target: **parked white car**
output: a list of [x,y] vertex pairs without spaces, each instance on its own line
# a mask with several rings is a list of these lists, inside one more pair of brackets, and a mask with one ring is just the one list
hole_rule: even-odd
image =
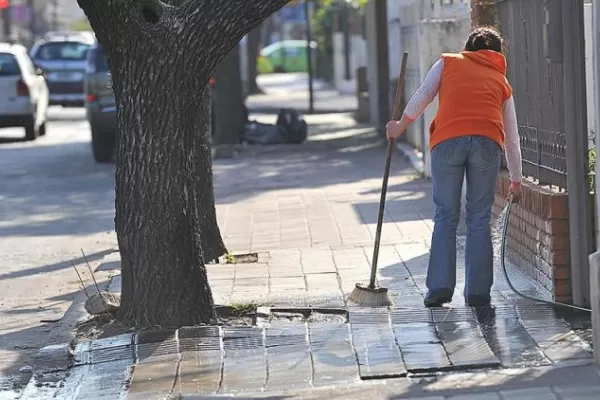
[[25,47],[21,45],[5,43],[0,43],[0,128],[9,127],[24,127],[26,140],[33,140],[46,133],[46,126],[49,96],[48,87],[42,71],[36,69]]

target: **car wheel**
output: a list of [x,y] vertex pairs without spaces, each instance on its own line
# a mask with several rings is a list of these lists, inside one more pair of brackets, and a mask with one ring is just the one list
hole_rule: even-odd
[[25,128],[25,140],[27,141],[31,141],[35,140],[38,136],[38,130],[35,125],[35,119],[33,116],[29,118],[27,123],[24,128]]
[[91,142],[94,160],[99,163],[109,163],[113,160],[113,156],[115,141],[115,132],[101,132],[92,130],[92,140]]

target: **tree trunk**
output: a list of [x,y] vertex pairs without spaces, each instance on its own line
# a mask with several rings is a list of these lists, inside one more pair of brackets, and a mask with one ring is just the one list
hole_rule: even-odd
[[208,81],[216,66],[244,35],[269,15],[285,4],[287,0],[266,0],[247,2],[232,0],[78,0],[108,57],[117,107],[118,153],[116,171],[116,210],[115,225],[122,261],[122,297],[119,317],[125,324],[137,326],[180,326],[211,322],[215,316],[212,296],[203,261],[222,255],[225,250],[216,221],[212,183],[211,151],[209,137],[209,94]]
[[483,27],[492,27],[496,28],[498,24],[498,18],[496,6],[496,0],[472,0],[471,5],[471,10],[472,28]]
[[216,80],[214,104],[215,102],[215,121],[216,125],[215,140],[215,145],[232,145],[239,144],[241,136],[246,120],[240,66],[240,56],[239,46],[236,46],[225,58],[218,68],[215,76]]
[[257,69],[257,59],[260,53],[260,49],[262,25],[259,25],[250,32],[248,36],[247,48],[248,88],[248,94],[258,94],[262,92],[257,83],[258,70]]

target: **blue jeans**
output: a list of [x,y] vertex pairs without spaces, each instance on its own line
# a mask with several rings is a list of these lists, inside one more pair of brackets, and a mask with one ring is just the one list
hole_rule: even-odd
[[463,178],[466,174],[467,185],[466,204],[466,218],[467,236],[465,268],[465,298],[475,295],[489,297],[493,281],[493,253],[490,223],[492,207],[494,200],[501,159],[501,149],[497,143],[483,136],[464,136],[458,138],[446,140],[435,146],[431,153],[431,164],[433,183],[433,199],[436,206],[434,225],[426,284],[430,292],[446,288],[454,291],[456,283],[456,256],[457,246],[456,237],[459,221]]

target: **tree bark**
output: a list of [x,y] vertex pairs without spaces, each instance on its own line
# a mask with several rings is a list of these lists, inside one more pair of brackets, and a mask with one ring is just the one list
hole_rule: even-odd
[[496,6],[496,0],[472,0],[471,5],[471,12],[472,28],[485,27],[492,27],[496,28],[498,24],[498,18]]
[[216,125],[215,136],[215,144],[220,145],[235,145],[241,142],[240,137],[246,121],[244,98],[243,97],[243,84],[241,79],[239,46],[236,46],[225,58],[218,68],[215,76],[216,80],[214,104],[215,102],[215,121]]
[[251,31],[248,36],[247,48],[248,88],[248,94],[258,94],[262,92],[257,83],[258,70],[256,62],[260,52],[262,25],[259,25]]
[[126,324],[140,327],[151,326],[180,326],[211,322],[215,316],[212,296],[203,261],[223,255],[225,250],[216,221],[213,190],[209,125],[209,95],[208,80],[224,57],[248,31],[285,4],[287,0],[238,1],[234,0],[78,0],[108,57],[117,107],[118,153],[116,171],[115,225],[122,261],[122,299],[118,317]]

